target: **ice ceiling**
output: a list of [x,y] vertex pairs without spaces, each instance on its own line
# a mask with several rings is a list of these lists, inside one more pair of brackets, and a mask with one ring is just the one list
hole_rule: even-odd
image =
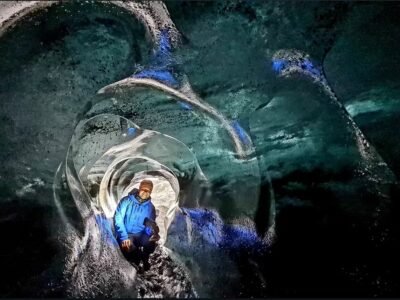
[[[12,4],[0,6],[0,27],[1,167],[0,174],[2,212],[0,219],[5,246],[1,260],[3,271],[14,265],[1,287],[2,294],[12,296],[210,297],[327,296],[398,296],[399,287],[395,280],[400,268],[394,261],[398,240],[397,178],[400,168],[396,120],[399,115],[398,57],[393,44],[400,35],[397,23],[398,4],[330,2],[175,2],[82,2],[73,3],[43,2],[32,6],[9,18]],[[112,218],[117,202],[143,179],[150,178],[156,183],[153,195],[161,237],[160,246],[152,258],[152,271],[141,275],[124,259],[113,236]]]

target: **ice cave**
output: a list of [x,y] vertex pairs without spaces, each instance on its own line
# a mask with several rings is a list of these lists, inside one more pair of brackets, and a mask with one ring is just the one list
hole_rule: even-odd
[[[326,297],[399,297],[400,209],[399,203],[400,143],[397,126],[400,115],[400,58],[396,47],[400,37],[400,3],[373,1],[92,1],[0,1],[0,177],[1,271],[0,296],[10,298],[16,297],[217,298]],[[151,202],[154,206],[159,238],[149,258],[150,268],[143,272],[123,255],[124,248],[116,237],[115,216],[117,208],[144,179],[152,181]]]

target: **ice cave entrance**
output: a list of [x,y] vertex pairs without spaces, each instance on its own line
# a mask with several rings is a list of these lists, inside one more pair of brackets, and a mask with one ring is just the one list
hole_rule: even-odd
[[156,210],[156,221],[160,229],[160,245],[166,242],[168,229],[174,218],[179,205],[192,206],[189,202],[198,199],[198,191],[204,177],[193,154],[184,144],[173,138],[155,131],[142,129],[131,121],[123,117],[110,114],[102,114],[80,122],[77,127],[70,146],[67,157],[67,176],[72,195],[82,216],[90,214],[89,210],[94,210],[95,215],[103,215],[112,225],[115,211],[119,201],[140,184],[143,179],[150,179],[154,185],[151,197]]
[[[151,196],[151,200],[156,209],[156,222],[160,229],[160,244],[164,244],[166,240],[169,226],[173,220],[178,205],[179,185],[178,180],[172,171],[159,168],[157,171],[154,167],[154,163],[142,158],[136,160],[135,168],[139,169],[143,168],[148,170],[138,171],[126,186],[119,189],[120,193],[117,193],[116,205],[111,210],[107,205],[101,204],[103,211],[110,220],[111,222],[115,212],[116,206],[123,197],[127,196],[129,192],[136,188],[138,189],[141,181],[145,179],[153,181],[153,190]],[[101,185],[100,190],[100,194],[102,194],[103,187]],[[104,178],[107,182],[107,173]]]

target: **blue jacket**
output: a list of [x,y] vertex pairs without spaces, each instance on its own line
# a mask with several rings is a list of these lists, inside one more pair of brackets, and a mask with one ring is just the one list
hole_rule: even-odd
[[129,194],[120,201],[115,212],[114,219],[114,224],[117,237],[120,242],[128,239],[128,234],[138,234],[145,233],[151,236],[152,232],[151,227],[146,227],[144,223],[147,217],[154,222],[156,217],[155,208],[150,199],[142,203],[137,200],[135,194]]

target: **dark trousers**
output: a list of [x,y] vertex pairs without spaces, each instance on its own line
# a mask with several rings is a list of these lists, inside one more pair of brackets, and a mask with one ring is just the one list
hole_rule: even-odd
[[147,263],[149,258],[150,254],[154,252],[156,247],[157,246],[155,242],[150,242],[149,239],[151,237],[144,233],[140,233],[142,234],[128,234],[128,238],[131,240],[131,244],[132,244],[129,252],[124,254],[128,260],[132,261],[138,265],[142,259],[143,263]]

